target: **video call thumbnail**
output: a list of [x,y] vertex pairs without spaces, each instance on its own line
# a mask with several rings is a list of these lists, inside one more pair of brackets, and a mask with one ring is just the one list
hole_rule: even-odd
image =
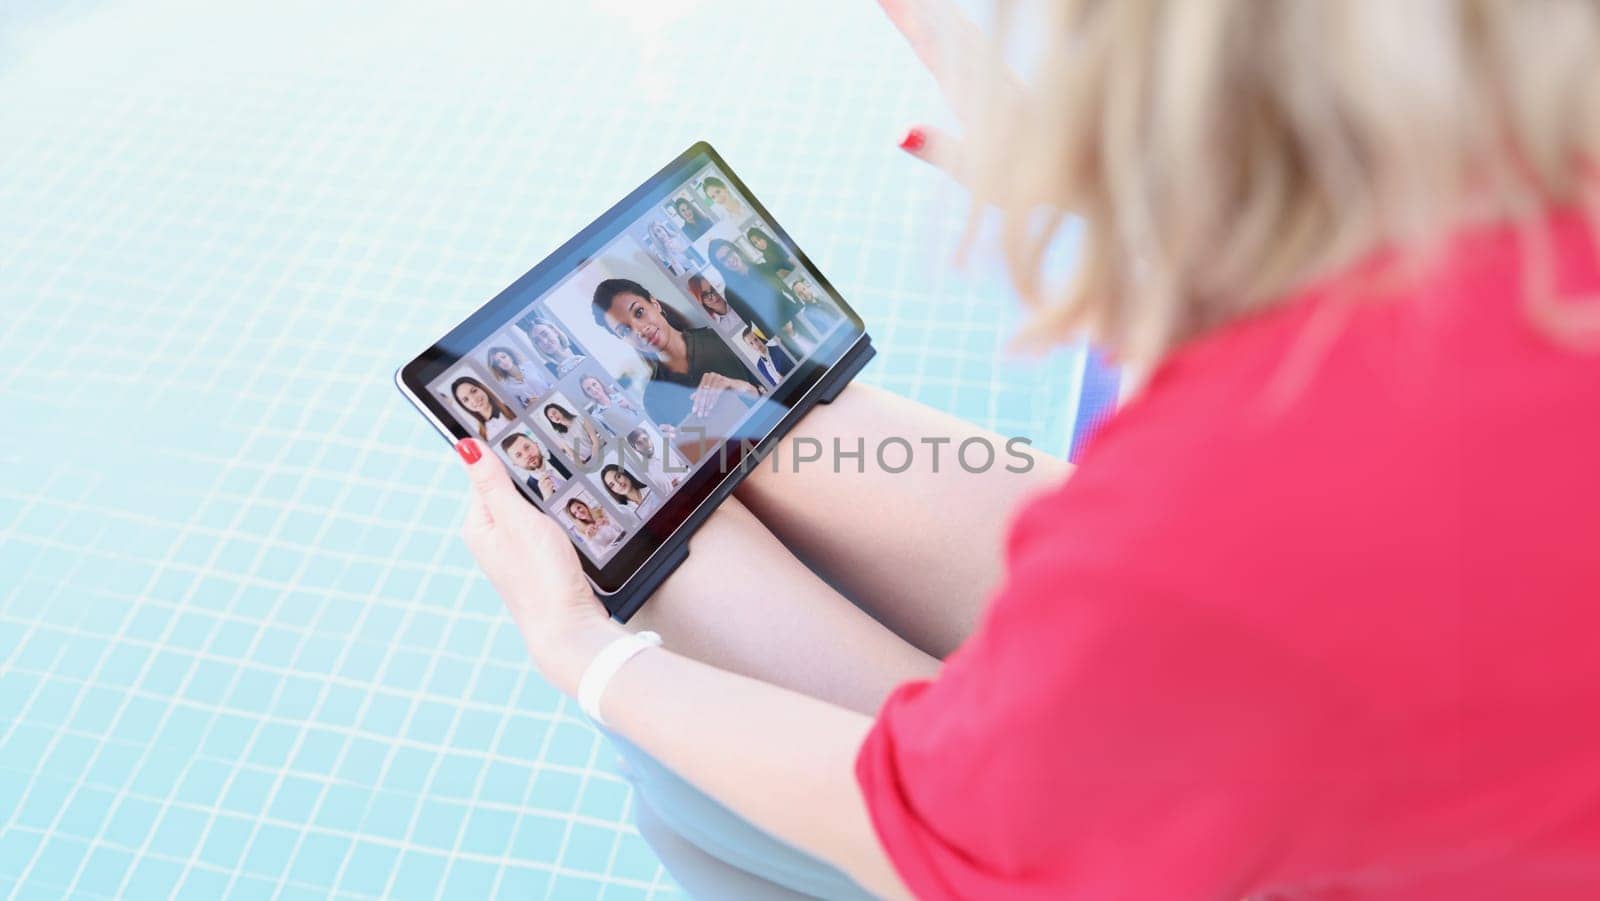
[[493,447],[526,494],[571,532],[577,545],[596,565],[603,565],[728,438],[737,436],[754,408],[822,344],[846,317],[769,225],[715,167],[707,164],[555,286],[541,294],[430,386],[468,431]]

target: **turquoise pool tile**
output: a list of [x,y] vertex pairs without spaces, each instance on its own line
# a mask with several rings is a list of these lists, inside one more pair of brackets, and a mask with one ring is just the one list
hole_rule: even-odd
[[286,775],[281,777],[281,781],[273,795],[267,811],[272,818],[289,822],[304,822],[308,820],[321,794],[323,786],[321,783],[296,776]]
[[419,792],[425,785],[434,762],[434,757],[426,751],[420,748],[401,746],[392,751],[386,772],[383,774],[382,785],[386,790],[408,792]]
[[116,741],[105,741],[100,747],[97,756],[91,765],[85,781],[101,787],[120,788],[126,786],[131,780],[142,753],[142,748]]
[[284,873],[299,836],[297,832],[286,827],[261,822],[249,844],[243,864],[244,872],[275,877]]
[[269,772],[247,768],[240,768],[233,775],[232,782],[224,792],[221,804],[223,808],[237,813],[255,815],[264,809],[275,780]]
[[502,871],[497,896],[509,899],[540,899],[546,897],[552,878],[550,871],[523,866],[507,866]]
[[[60,819],[55,828],[61,834],[86,839],[97,836],[109,815],[116,796],[109,790],[79,784],[73,791],[70,799],[60,813]],[[10,806],[0,792],[0,809],[6,809]]]
[[23,802],[11,812],[12,823],[17,826],[43,831],[49,828],[66,801],[72,789],[72,783],[62,779],[52,778],[38,778],[31,780],[26,790]]
[[642,882],[649,882],[657,872],[658,862],[653,851],[640,835],[635,832],[620,834],[610,871],[618,877]]
[[163,753],[152,751],[146,753],[132,781],[132,790],[148,797],[164,797],[172,793],[183,773],[186,763],[182,755],[174,753]]
[[51,678],[42,682],[34,692],[25,717],[32,723],[43,726],[55,725],[66,721],[69,711],[83,689],[82,683],[59,678]]
[[230,871],[239,863],[250,840],[253,829],[253,822],[243,817],[219,814],[211,820],[200,848],[200,859],[213,866]]
[[516,832],[512,840],[511,858],[529,863],[554,864],[559,856],[561,845],[567,833],[569,821],[564,817],[535,814],[524,814],[519,820]]
[[243,753],[258,727],[258,721],[242,716],[227,714],[219,714],[212,720],[199,751],[210,756],[222,759],[238,759]]
[[411,821],[420,803],[415,794],[379,791],[374,793],[362,825],[362,833],[376,837],[394,840],[404,840],[409,830]]
[[175,897],[176,901],[213,901],[226,896],[226,890],[230,879],[229,874],[199,867],[191,867],[186,870],[182,883],[178,887]]
[[647,901],[650,897],[650,893],[646,888],[621,884],[615,882],[603,884],[599,896],[602,901]]
[[509,804],[519,803],[526,795],[533,781],[534,771],[532,767],[514,762],[497,760],[489,763],[485,773],[481,791],[479,796],[484,799]]
[[600,892],[604,884],[600,880],[591,878],[567,874],[561,874],[556,877],[549,896],[567,901],[591,901],[600,897]]
[[32,881],[64,888],[70,884],[76,875],[90,845],[85,841],[60,834],[56,834],[49,837],[39,850],[28,878]]
[[560,865],[570,870],[582,872],[605,872],[617,837],[617,829],[580,822],[573,822],[565,847],[560,859]]
[[131,851],[100,845],[87,852],[78,879],[78,887],[87,894],[109,897],[114,897],[136,858]]
[[192,759],[179,781],[176,795],[177,799],[199,806],[212,806],[219,801],[225,784],[234,771],[234,767],[216,760],[202,757]]
[[413,899],[431,899],[435,897],[449,860],[445,855],[408,850],[402,857],[398,868],[393,877],[392,888],[392,897],[401,901]]
[[441,896],[445,898],[491,898],[499,870],[498,866],[458,857],[451,864],[446,874]]
[[587,767],[596,751],[598,738],[595,732],[585,724],[572,721],[561,721],[555,727],[544,758],[545,762],[580,768]]
[[423,800],[412,828],[411,841],[420,846],[447,850],[454,847],[466,817],[467,807],[463,804],[442,800]]
[[152,856],[144,856],[137,860],[128,876],[124,891],[126,896],[132,898],[162,898],[170,895],[184,872],[183,866],[177,862]]
[[582,778],[575,773],[545,768],[537,770],[527,804],[531,809],[554,812],[568,811],[574,808],[581,790]]
[[140,690],[153,694],[167,696],[175,694],[188,675],[194,663],[192,656],[168,649],[164,649],[155,653],[149,663],[138,684]]
[[63,732],[57,734],[54,747],[41,764],[41,771],[75,780],[80,779],[87,771],[89,764],[100,744],[97,740],[83,736]]
[[313,886],[327,886],[332,884],[351,847],[350,839],[310,830],[303,835],[302,843],[291,864],[289,874],[291,879]]
[[187,857],[199,843],[209,822],[208,815],[186,808],[174,806],[165,809],[150,840],[151,851],[175,857]]
[[446,753],[438,762],[428,786],[429,793],[441,797],[459,799],[471,799],[476,793],[478,781],[484,767],[484,759],[453,753]]
[[582,789],[578,810],[585,816],[605,821],[614,822],[621,820],[631,793],[629,785],[621,780],[592,777]]
[[438,745],[444,742],[454,723],[457,715],[457,707],[440,701],[424,701],[416,706],[405,728],[405,735],[409,740],[431,745]]
[[468,815],[461,843],[462,850],[491,857],[503,856],[511,844],[518,816],[512,811],[479,807],[471,810]]
[[14,880],[20,878],[24,870],[33,858],[44,838],[43,834],[37,831],[11,828],[0,831],[0,876]]
[[472,708],[462,707],[457,714],[451,743],[456,747],[485,748],[492,746],[495,738],[505,720],[505,714],[501,712],[493,712]]
[[328,787],[315,816],[315,824],[326,829],[352,834],[359,831],[374,793],[370,789],[343,784],[333,784]]
[[353,847],[338,886],[339,890],[362,895],[378,896],[382,894],[389,875],[393,871],[400,852],[394,847],[359,840]]
[[161,813],[161,807],[150,801],[126,795],[119,800],[106,828],[104,838],[109,842],[126,847],[137,848],[142,846],[146,837]]

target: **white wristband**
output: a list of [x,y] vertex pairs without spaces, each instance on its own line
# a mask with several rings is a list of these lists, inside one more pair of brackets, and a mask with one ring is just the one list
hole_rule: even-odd
[[583,712],[598,724],[606,725],[600,713],[600,703],[606,688],[611,680],[624,664],[635,655],[646,648],[660,646],[663,639],[656,633],[648,630],[620,636],[602,649],[586,667],[580,678],[578,690],[578,703]]

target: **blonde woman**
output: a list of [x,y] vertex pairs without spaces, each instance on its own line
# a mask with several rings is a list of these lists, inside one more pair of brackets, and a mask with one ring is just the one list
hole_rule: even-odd
[[[985,91],[952,98],[971,146],[924,132],[907,146],[968,179],[979,208],[998,207],[1007,258],[1042,343],[1085,329],[1148,378],[1091,444],[1074,474],[1043,458],[1025,475],[918,467],[897,475],[839,467],[760,469],[696,537],[695,552],[633,620],[664,635],[586,693],[611,729],[737,813],[881,896],[940,898],[1600,898],[1600,653],[1600,274],[1593,217],[1600,151],[1600,11],[1592,0],[1270,3],[1253,0],[1062,0],[1022,5],[990,36],[931,7],[884,1],[947,85]],[[563,532],[526,510],[498,465],[477,464],[466,537],[553,684],[572,693],[594,657],[624,634],[589,596]],[[799,424],[818,441],[983,437],[972,428],[858,385]],[[1061,289],[1043,279],[1044,262],[1069,211],[1082,228],[1076,279]],[[951,72],[943,60],[989,62],[1022,33],[1040,54],[1027,74]],[[761,584],[760,605],[738,588]]]

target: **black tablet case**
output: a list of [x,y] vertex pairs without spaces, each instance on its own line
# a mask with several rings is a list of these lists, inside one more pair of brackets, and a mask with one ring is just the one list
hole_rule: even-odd
[[854,377],[876,355],[868,336],[863,334],[852,348],[831,367],[818,383],[796,406],[789,410],[771,432],[742,459],[739,469],[728,476],[677,529],[667,543],[615,593],[599,596],[614,618],[625,623],[689,555],[689,539],[699,527],[814,405],[831,403]]

